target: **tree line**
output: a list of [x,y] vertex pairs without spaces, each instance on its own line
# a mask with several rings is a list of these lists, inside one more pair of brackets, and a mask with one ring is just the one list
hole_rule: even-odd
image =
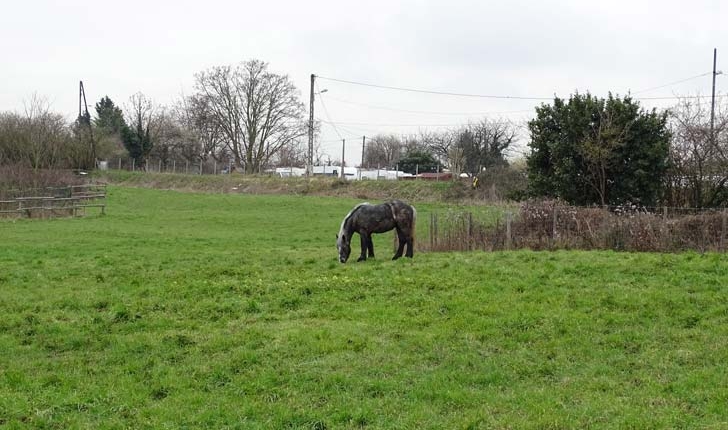
[[[411,173],[434,172],[448,169],[457,177],[462,173],[487,178],[522,177],[522,188],[513,196],[558,198],[573,204],[620,205],[624,204],[716,207],[728,205],[728,110],[724,102],[719,103],[711,125],[709,107],[697,97],[682,98],[671,110],[646,110],[629,96],[619,97],[610,94],[605,98],[576,93],[565,99],[557,98],[534,108],[536,116],[524,127],[504,119],[486,118],[450,129],[407,136],[381,134],[366,138],[362,167],[395,168]],[[94,115],[82,115],[70,124],[41,98],[33,96],[22,112],[0,112],[0,165],[19,165],[32,169],[93,168],[97,160],[130,156],[141,170],[151,156],[165,167],[176,161],[197,164],[213,160],[245,173],[257,173],[274,166],[304,166],[307,153],[307,112],[300,93],[288,76],[271,72],[266,62],[251,60],[236,65],[218,66],[195,74],[193,91],[168,106],[159,105],[142,93],[133,94],[122,107],[105,95],[94,105]],[[510,151],[525,132],[528,138],[528,152],[515,166]],[[316,144],[314,158],[317,164],[340,164],[340,160],[327,159]],[[316,137],[320,125],[314,124]]]
[[556,198],[575,205],[618,205],[690,207],[697,208],[728,206],[728,104],[720,97],[711,122],[710,105],[697,96],[681,98],[674,107],[664,110],[646,110],[630,96],[618,97],[610,94],[605,98],[576,93],[565,99],[555,97],[552,103],[545,103],[535,108],[536,116],[527,123],[528,150],[522,172],[514,167],[508,153],[519,136],[519,127],[508,121],[487,119],[449,130],[404,138],[388,135],[372,137],[363,162],[368,165],[399,166],[410,172],[414,163],[418,163],[419,171],[432,171],[437,166],[444,165],[454,173],[485,177],[491,182],[511,179],[521,173],[526,180],[515,183],[524,185],[511,196]]

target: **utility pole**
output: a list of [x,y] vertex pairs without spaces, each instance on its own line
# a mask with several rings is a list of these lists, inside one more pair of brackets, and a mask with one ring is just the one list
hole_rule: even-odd
[[711,145],[713,148],[715,144],[714,133],[714,119],[715,97],[716,75],[717,75],[716,70],[717,48],[714,48],[713,64],[712,81],[712,94],[711,105],[710,128],[710,139]]
[[341,168],[341,178],[344,179],[345,179],[345,175],[344,171],[345,165],[345,139],[342,139],[342,149]]
[[314,128],[314,98],[315,74],[310,74],[310,112],[309,123],[308,146],[308,157],[306,171],[306,177],[312,176],[313,170],[313,150]]
[[93,128],[91,124],[91,119],[90,115],[88,111],[87,104],[83,82],[79,80],[79,113],[78,120],[84,123],[88,126],[90,135],[91,143],[91,159],[93,163],[93,167],[91,168],[96,168],[96,147],[93,135]]
[[364,165],[365,155],[365,148],[366,136],[363,136],[362,139],[362,150],[361,163],[361,167],[365,166]]

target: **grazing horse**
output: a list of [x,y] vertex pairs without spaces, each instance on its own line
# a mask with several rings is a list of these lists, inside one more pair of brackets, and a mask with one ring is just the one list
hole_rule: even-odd
[[413,246],[415,230],[416,211],[414,207],[397,200],[393,200],[382,204],[374,205],[367,203],[362,203],[354,207],[346,216],[342,222],[337,238],[337,246],[340,262],[344,263],[348,260],[351,250],[351,239],[355,232],[360,235],[361,243],[361,254],[357,261],[366,261],[368,252],[368,257],[374,257],[374,251],[371,233],[381,233],[396,229],[398,237],[399,247],[392,259],[395,260],[401,257],[406,244],[407,246],[406,257],[413,257]]

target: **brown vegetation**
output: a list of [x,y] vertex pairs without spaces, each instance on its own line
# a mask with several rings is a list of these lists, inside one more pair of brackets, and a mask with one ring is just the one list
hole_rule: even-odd
[[502,218],[490,222],[474,219],[472,214],[467,212],[452,214],[443,217],[433,214],[430,223],[430,238],[421,242],[425,249],[437,251],[478,249],[485,250],[522,249],[544,250],[565,249],[607,249],[625,251],[675,252],[691,250],[702,252],[709,251],[725,251],[728,246],[728,213],[724,210],[687,211],[672,209],[662,209],[649,211],[643,208],[627,207],[600,208],[596,207],[573,207],[554,200],[537,202],[529,201],[522,204],[517,214],[507,214]]

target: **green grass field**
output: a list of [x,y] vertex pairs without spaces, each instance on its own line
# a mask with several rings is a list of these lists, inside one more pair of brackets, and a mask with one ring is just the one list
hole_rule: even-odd
[[[335,236],[342,218],[357,200],[317,197],[198,194],[111,187],[106,216],[46,221],[0,221],[0,428],[211,428],[392,429],[727,428],[728,416],[728,256],[715,254],[639,254],[600,252],[415,253],[415,259],[392,261],[392,234],[376,237],[377,259],[343,265],[336,261]],[[435,206],[417,205],[422,220]]]

